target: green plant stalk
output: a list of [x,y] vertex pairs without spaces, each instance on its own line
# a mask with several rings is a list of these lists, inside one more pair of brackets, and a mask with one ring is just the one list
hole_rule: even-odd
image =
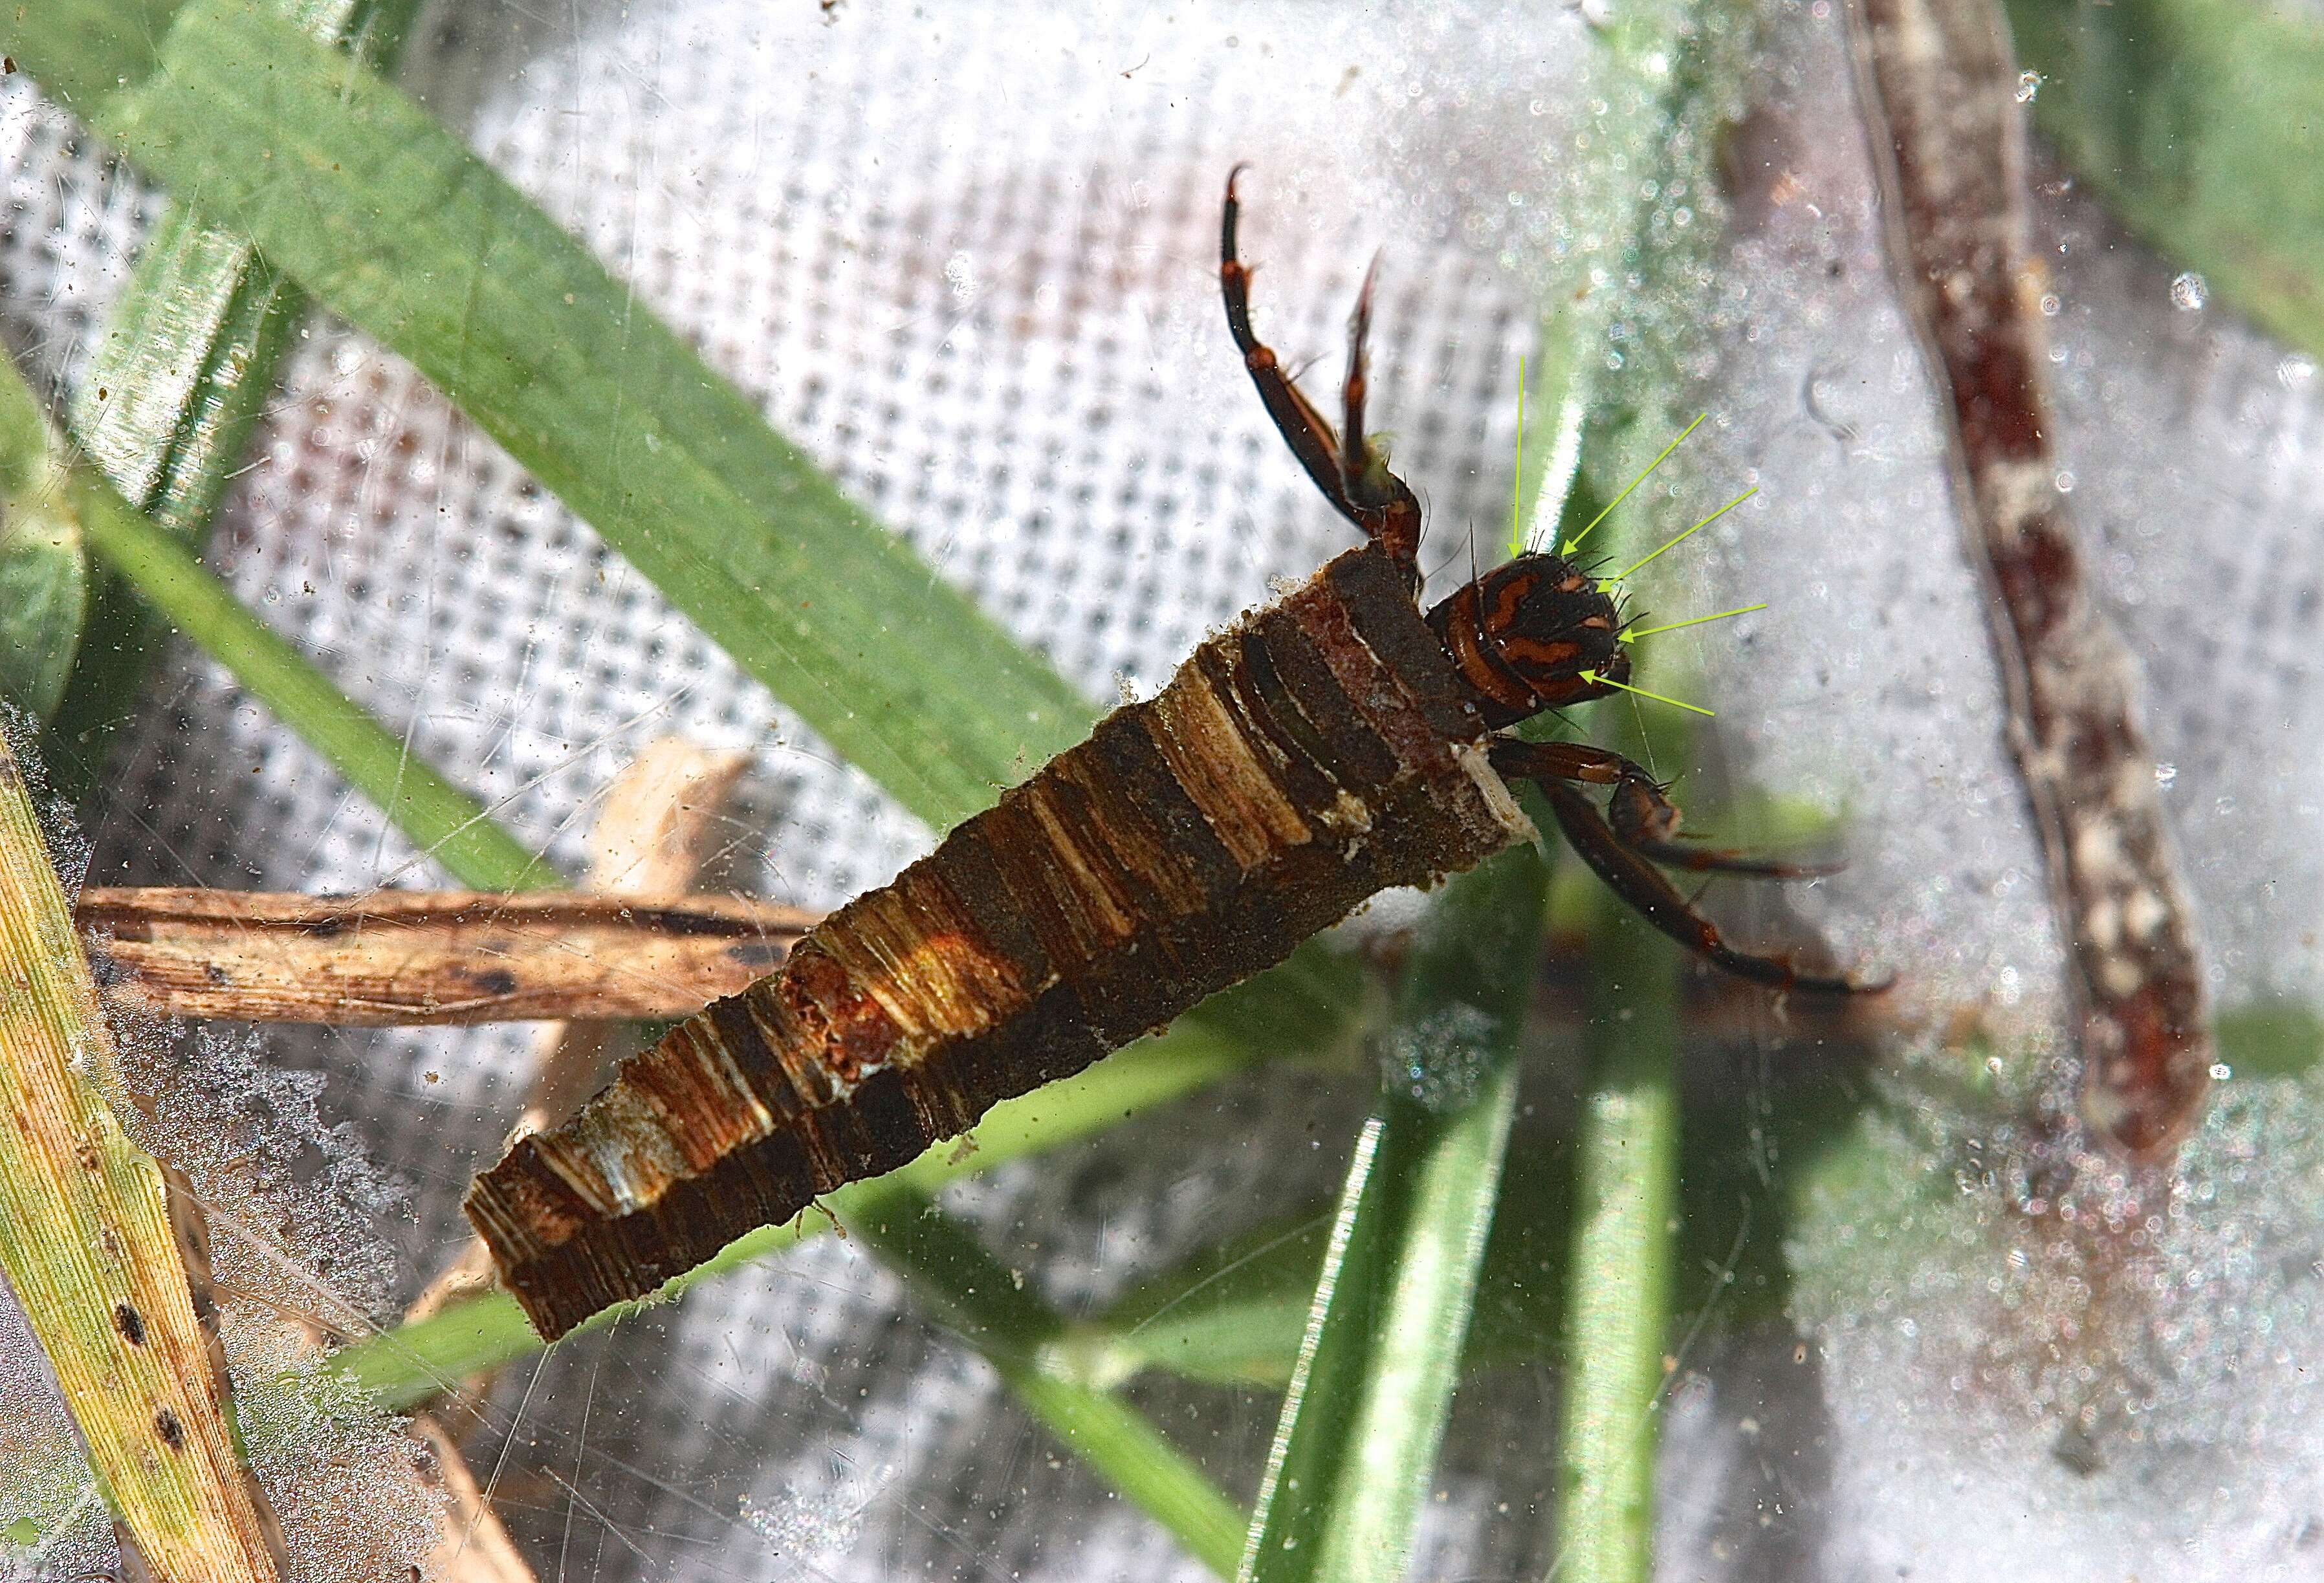
[[923,1191],[890,1177],[853,1192],[842,1223],[906,1274],[915,1293],[936,1307],[1006,1382],[1021,1404],[1077,1456],[1174,1535],[1186,1550],[1221,1577],[1231,1577],[1242,1542],[1244,1514],[1139,1412],[1102,1389],[1043,1369],[1044,1350],[1065,1328],[1062,1318],[1020,1289],[1020,1279],[1001,1265],[966,1229],[939,1214]]
[[[890,1183],[929,1194],[953,1181],[1101,1132],[1144,1110],[1184,1097],[1246,1067],[1252,1058],[1248,1044],[1183,1021],[1167,1033],[1117,1053],[1074,1077],[995,1107],[964,1140],[941,1143],[890,1176],[843,1188],[826,1200],[830,1213],[845,1222],[859,1198]],[[512,1298],[496,1291],[447,1307],[438,1314],[348,1346],[334,1355],[333,1365],[384,1410],[407,1410],[475,1373],[495,1369],[538,1353],[544,1345]],[[663,1302],[742,1264],[777,1254],[829,1229],[831,1217],[812,1210],[786,1225],[766,1228],[737,1240],[711,1261],[671,1281],[648,1302]],[[592,1318],[584,1330],[609,1325],[642,1305],[623,1304]]]
[[1546,868],[1536,851],[1522,848],[1453,881],[1425,926],[1386,1046],[1410,1092],[1387,1094],[1356,1146],[1238,1573],[1248,1583],[1400,1579],[1407,1567],[1459,1371],[1515,1107],[1517,1047],[1545,926]]
[[[1712,154],[1724,124],[1740,112],[1748,71],[1751,12],[1730,0],[1649,0],[1617,13],[1587,62],[1591,146],[1570,179],[1571,235],[1587,240],[1556,262],[1545,292],[1541,368],[1563,423],[1545,440],[1534,518],[1540,538],[1588,561],[1627,566],[1669,531],[1655,529],[1657,491],[1640,489],[1616,517],[1585,527],[1698,414],[1683,402],[1689,379],[1677,362],[1688,327],[1669,308],[1693,301],[1709,282],[1719,201]],[[1602,954],[1577,1157],[1560,1446],[1559,1556],[1552,1574],[1568,1583],[1643,1583],[1651,1575],[1655,1405],[1667,1325],[1677,1204],[1676,985],[1673,949],[1601,896],[1592,952]],[[1632,699],[1633,709],[1597,715],[1602,728],[1640,710],[1674,716],[1674,710]],[[1639,686],[1670,690],[1642,673]],[[1669,575],[1666,560],[1646,581]],[[1682,753],[1647,754],[1678,763]]]
[[2314,357],[2324,358],[2324,189],[2313,174],[2324,164],[2324,25],[2311,8],[2236,0],[2009,0],[2021,65],[2040,75],[2031,108],[2036,124],[2076,172],[2144,242],[2200,272],[2217,296]]
[[66,492],[60,447],[30,388],[12,373],[0,373],[0,700],[42,721],[52,713],[63,694],[87,608],[87,576],[80,527]]
[[[170,202],[149,232],[108,327],[77,384],[67,427],[77,445],[129,502],[197,555],[207,544],[216,507],[275,385],[277,371],[307,307],[304,293],[260,258],[254,245],[184,204]],[[76,799],[101,782],[105,760],[164,635],[161,621],[115,575],[99,575],[89,588],[86,625],[44,748],[51,779]],[[297,21],[318,39],[341,45],[375,70],[392,68],[420,0],[307,0],[292,9]]]
[[1608,898],[1594,944],[1598,1036],[1577,1150],[1577,1210],[1568,1302],[1570,1334],[1561,1427],[1559,1555],[1554,1575],[1572,1583],[1645,1583],[1651,1578],[1657,1411],[1670,1319],[1679,1158],[1675,949]]

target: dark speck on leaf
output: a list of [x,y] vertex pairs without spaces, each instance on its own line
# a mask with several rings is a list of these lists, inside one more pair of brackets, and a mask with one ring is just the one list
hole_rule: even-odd
[[117,1330],[132,1347],[143,1347],[145,1340],[145,1330],[141,1317],[135,1309],[128,1303],[116,1304],[115,1318]]
[[154,1421],[155,1428],[165,1443],[173,1450],[182,1450],[185,1444],[185,1434],[183,1427],[172,1410],[165,1406],[156,1412]]
[[520,988],[517,977],[507,969],[491,969],[475,975],[475,981],[479,989],[486,993],[498,996],[513,995]]

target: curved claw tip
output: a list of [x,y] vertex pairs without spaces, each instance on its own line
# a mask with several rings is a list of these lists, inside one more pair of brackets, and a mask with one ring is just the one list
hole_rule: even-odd
[[1236,201],[1237,185],[1241,175],[1250,168],[1250,162],[1247,161],[1240,161],[1231,166],[1226,181],[1225,197],[1229,202]]

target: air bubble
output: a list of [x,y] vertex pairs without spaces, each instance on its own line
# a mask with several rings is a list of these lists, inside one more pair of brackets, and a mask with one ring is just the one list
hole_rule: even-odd
[[746,1495],[739,1500],[739,1514],[745,1524],[779,1555],[803,1568],[843,1554],[853,1547],[861,1534],[865,1504],[853,1489],[835,1488],[823,1493],[805,1493],[794,1486],[787,1486],[783,1500],[775,1505],[764,1506]]
[[975,262],[969,253],[963,251],[954,253],[947,259],[943,271],[944,276],[955,299],[962,302],[969,301],[976,293],[978,287]]
[[2195,312],[2202,310],[2208,301],[2208,285],[2201,274],[2191,272],[2183,272],[2173,278],[2170,289],[2171,299],[2174,306],[2183,311]]
[[2178,772],[2174,762],[2160,761],[2154,767],[2154,778],[2159,787],[2169,787],[2175,779]]
[[1501,1026],[1498,1019],[1472,1005],[1456,1002],[1382,1038],[1378,1050],[1383,1086],[1439,1114],[1457,1109],[1472,1099],[1482,1080]]
[[2020,73],[2014,96],[2017,103],[2024,104],[2033,102],[2044,80],[2043,74],[2029,70]]

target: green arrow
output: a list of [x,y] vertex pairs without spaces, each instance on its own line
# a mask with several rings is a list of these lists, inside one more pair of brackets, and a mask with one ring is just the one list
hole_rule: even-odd
[[1709,717],[1715,717],[1715,712],[1653,692],[1612,680],[1593,670],[1584,670],[1580,673],[1582,679],[1594,685],[1614,688]]
[[1645,481],[1677,446],[1686,439],[1708,414],[1699,414],[1628,485],[1601,510],[1598,516],[1562,544],[1558,554],[1570,557],[1582,542],[1624,499]]
[[1518,382],[1517,396],[1517,430],[1512,492],[1512,520],[1511,556],[1525,554],[1526,536],[1522,520],[1522,469],[1524,429],[1525,360],[1521,353],[1517,360]]
[[1753,605],[1636,631],[1626,630],[1617,633],[1618,640],[1625,643],[1635,642],[1647,636],[1705,623],[1768,608],[1764,602]]
[[1624,571],[1611,577],[1600,580],[1600,588],[1608,590],[1637,572],[1653,560],[1757,493],[1757,488],[1754,486],[1657,548]]

